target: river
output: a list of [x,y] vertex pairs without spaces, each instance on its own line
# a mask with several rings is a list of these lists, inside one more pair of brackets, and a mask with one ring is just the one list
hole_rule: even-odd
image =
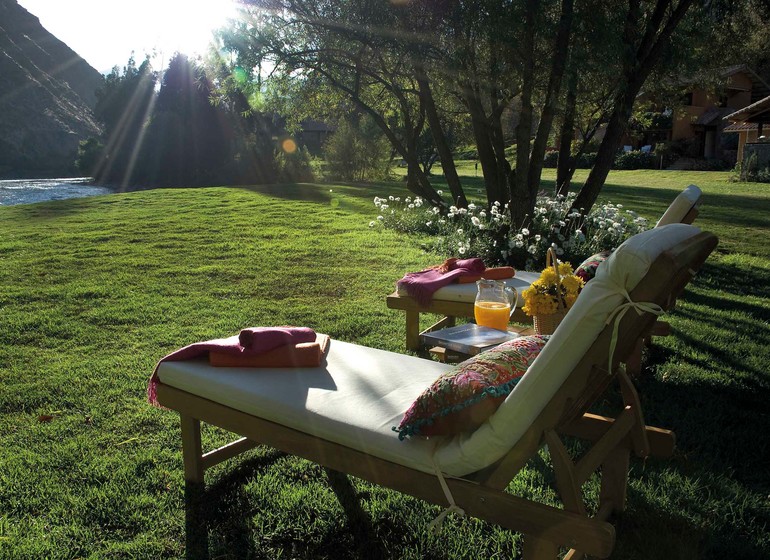
[[5,180],[0,180],[0,206],[5,206],[84,197],[112,193],[112,189],[88,184],[91,178],[85,177],[79,178],[33,179]]

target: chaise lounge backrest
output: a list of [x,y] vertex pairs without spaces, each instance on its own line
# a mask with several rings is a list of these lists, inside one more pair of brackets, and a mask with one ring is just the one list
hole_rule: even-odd
[[[479,470],[503,457],[515,446],[522,449],[521,457],[533,453],[540,444],[544,426],[541,418],[546,411],[546,423],[553,428],[567,416],[579,414],[605,389],[610,378],[608,372],[629,352],[642,329],[642,325],[629,325],[629,319],[640,320],[640,313],[630,306],[626,293],[631,295],[631,300],[640,303],[653,302],[666,308],[669,303],[667,295],[673,284],[684,284],[689,278],[681,280],[682,266],[676,266],[663,254],[674,250],[681,252],[689,244],[704,245],[702,260],[693,265],[688,260],[685,268],[698,268],[716,244],[716,238],[710,234],[701,234],[698,228],[683,224],[672,224],[636,235],[618,248],[599,270],[595,279],[589,283],[540,355],[531,366],[524,377],[489,421],[472,433],[455,438],[437,449],[436,460],[445,469],[444,459],[461,456]],[[612,357],[613,367],[609,367],[612,334],[615,329],[615,311],[625,304],[628,311],[621,318],[617,348]],[[655,315],[645,314],[644,320],[652,324]],[[565,392],[563,385],[573,385]]]
[[695,185],[688,185],[672,202],[657,223],[655,227],[659,227],[675,223],[682,223],[691,224],[697,215],[701,201],[702,193],[701,189]]

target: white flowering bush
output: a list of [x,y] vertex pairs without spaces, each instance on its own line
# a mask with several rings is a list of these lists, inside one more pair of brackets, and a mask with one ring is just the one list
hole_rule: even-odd
[[440,208],[428,205],[419,197],[405,197],[374,198],[374,203],[379,212],[377,218],[369,223],[370,227],[384,227],[407,233],[427,235],[427,248],[451,257],[481,257],[488,266],[507,264],[532,270],[544,267],[547,249],[551,246],[562,261],[569,261],[577,266],[586,258],[600,251],[615,248],[629,237],[648,228],[647,220],[619,205],[608,203],[596,207],[586,216],[571,209],[574,193],[566,197],[541,195],[537,199],[533,215],[528,228],[512,228],[507,205],[496,202],[488,208],[469,203],[468,209],[451,206],[446,214],[442,214]]

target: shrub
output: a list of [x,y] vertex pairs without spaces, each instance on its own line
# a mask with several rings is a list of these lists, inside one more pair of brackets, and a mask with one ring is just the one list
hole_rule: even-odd
[[573,192],[568,197],[539,195],[529,228],[512,228],[507,205],[496,202],[487,209],[471,204],[466,208],[451,206],[445,215],[438,207],[427,207],[422,199],[407,197],[403,200],[399,197],[375,198],[374,203],[380,214],[370,223],[370,227],[384,227],[407,233],[427,235],[426,248],[449,257],[481,257],[488,266],[509,264],[518,268],[539,269],[544,266],[547,249],[552,247],[560,259],[578,265],[589,256],[602,250],[613,249],[629,237],[647,228],[647,221],[631,211],[609,203],[596,207],[586,216],[570,209],[575,196]]
[[614,160],[613,168],[621,170],[650,169],[656,168],[656,159],[654,154],[633,150],[632,151],[619,153]]
[[81,140],[79,143],[77,159],[75,163],[76,167],[81,174],[90,176],[93,175],[97,165],[102,157],[104,146],[96,138],[90,137],[86,140]]
[[312,169],[310,156],[307,149],[298,148],[292,152],[287,152],[283,150],[278,150],[275,157],[275,165],[278,175],[279,182],[311,182],[315,180]]
[[543,166],[546,168],[556,168],[558,164],[558,160],[559,152],[556,150],[548,150],[545,155],[543,162]]
[[323,147],[324,156],[326,161],[325,172],[330,179],[353,180],[358,181],[387,179],[390,173],[391,160],[389,156],[389,143],[378,128],[367,119],[363,119],[359,127],[355,127],[350,123],[346,121],[341,122],[334,134],[327,140]]

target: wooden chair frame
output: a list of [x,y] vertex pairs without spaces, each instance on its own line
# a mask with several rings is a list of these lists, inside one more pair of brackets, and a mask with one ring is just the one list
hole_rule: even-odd
[[[630,453],[640,456],[670,456],[676,440],[672,431],[646,426],[635,389],[620,365],[633,350],[636,340],[655,323],[654,315],[628,312],[622,317],[611,372],[607,371],[612,325],[607,325],[564,383],[521,438],[501,460],[483,470],[461,478],[447,477],[447,484],[456,502],[467,514],[524,534],[524,559],[556,558],[561,547],[569,548],[566,558],[575,559],[587,554],[603,558],[610,556],[615,540],[614,527],[605,520],[613,513],[624,511]],[[390,462],[348,447],[274,423],[160,383],[157,394],[161,405],[180,412],[185,478],[188,483],[202,485],[206,469],[259,444],[264,444],[325,466],[442,506],[448,505],[437,476]],[[672,304],[671,288],[682,289],[718,243],[716,237],[708,233],[701,233],[660,255],[631,295],[633,301],[656,303],[664,308]],[[556,484],[565,509],[530,501],[504,492],[510,481],[537,452],[546,443],[554,466]],[[589,414],[588,409],[616,379],[620,383],[624,409],[614,418]],[[201,420],[241,435],[241,439],[204,455],[201,446],[200,425]],[[600,506],[595,515],[590,518],[581,498],[581,487],[596,469],[601,469]],[[572,459],[562,441],[563,435],[587,440],[591,446],[579,459]]]

